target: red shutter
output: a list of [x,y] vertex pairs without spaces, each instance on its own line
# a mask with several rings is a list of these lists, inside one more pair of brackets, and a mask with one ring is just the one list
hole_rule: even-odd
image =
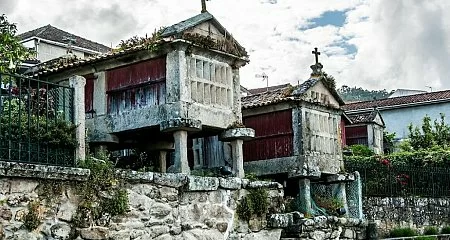
[[293,152],[293,139],[292,118],[292,114],[291,110],[286,110],[284,111],[272,112],[254,116],[245,117],[244,122],[245,126],[255,129],[255,133],[256,135],[254,139],[244,143],[244,161],[253,161],[292,156]]

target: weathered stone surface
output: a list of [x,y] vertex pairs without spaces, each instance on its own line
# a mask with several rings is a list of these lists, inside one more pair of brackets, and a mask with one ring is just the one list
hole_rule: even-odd
[[0,218],[4,220],[8,221],[12,219],[12,213],[11,209],[5,206],[0,206]]
[[91,228],[86,228],[80,229],[80,235],[83,239],[90,240],[101,240],[108,239],[109,237],[109,229],[104,227],[93,227]]
[[221,188],[235,190],[240,189],[242,186],[242,179],[240,178],[228,177],[230,178],[219,178],[219,185]]
[[77,206],[71,202],[69,201],[64,201],[60,206],[56,215],[57,218],[61,220],[66,221],[68,222],[72,220],[72,218],[75,214],[77,210]]
[[70,226],[66,223],[59,223],[54,225],[50,228],[51,234],[52,237],[58,240],[66,240],[70,239],[71,232],[72,230]]
[[264,230],[256,233],[252,233],[247,235],[242,239],[246,240],[273,240],[280,239],[281,235],[281,230],[279,229],[277,230]]
[[130,182],[145,183],[149,183],[153,182],[154,178],[154,173],[152,172],[141,172],[135,171],[121,170],[117,170],[116,173],[119,176],[129,181]]
[[85,181],[88,179],[90,172],[88,169],[74,168],[54,166],[40,165],[23,163],[13,162],[8,162],[0,161],[0,175],[10,177],[40,178],[45,179],[71,180],[80,181]]
[[276,182],[260,181],[250,181],[247,186],[244,187],[247,188],[271,188],[282,189],[283,187],[282,185]]
[[355,179],[355,177],[353,173],[348,173],[346,174],[334,174],[327,177],[326,180],[328,183],[332,183],[347,182],[354,181]]
[[208,230],[198,229],[191,229],[193,230],[184,231],[182,234],[182,239],[189,240],[220,240],[224,239],[224,237],[222,233],[215,229]]
[[287,213],[285,214],[272,214],[268,222],[268,226],[274,228],[285,228],[293,224],[294,223],[293,218],[293,214],[291,213]]
[[186,189],[190,191],[213,191],[218,189],[219,185],[219,179],[214,177],[203,177],[193,176],[189,176],[187,177],[188,181],[188,185],[187,183]]
[[[23,186],[21,192],[10,193],[8,189],[2,196],[6,204],[0,207],[0,219],[4,229],[0,233],[4,235],[5,239],[49,240],[70,239],[77,235],[76,240],[91,240],[110,239],[114,240],[131,239],[160,239],[164,240],[207,239],[228,239],[232,235],[244,239],[250,231],[247,223],[243,224],[237,218],[235,211],[239,197],[248,194],[248,190],[242,189],[228,189],[235,187],[240,188],[240,179],[234,179],[222,185],[227,188],[220,188],[220,179],[214,178],[188,177],[182,174],[156,174],[152,182],[146,182],[130,180],[126,185],[129,201],[129,209],[125,214],[113,217],[103,214],[106,219],[94,220],[88,216],[85,227],[75,228],[69,224],[78,208],[80,203],[80,197],[74,194],[77,183],[70,181],[63,183],[63,194],[49,202],[40,209],[42,223],[35,232],[30,233],[23,228],[23,222],[29,202],[34,200],[41,201],[48,196],[38,196],[42,193],[39,187],[35,187],[41,180],[29,178],[13,178],[5,180],[0,179],[0,183],[5,186]],[[282,190],[276,189],[268,189],[270,204],[283,204],[276,200],[283,195]],[[261,218],[251,224],[253,231],[265,231],[267,224],[265,218]],[[184,191],[190,187],[191,191]],[[12,181],[23,181],[22,183]],[[95,200],[93,204],[98,204]]]
[[255,137],[255,130],[250,128],[234,128],[230,129],[225,130],[227,131],[222,132],[220,136],[219,137],[221,141],[229,142],[237,139],[245,140],[249,140]]
[[341,234],[341,236],[345,237],[343,238],[354,239],[355,237],[355,232],[353,230],[349,229],[345,229]]
[[193,119],[179,118],[176,118],[165,121],[160,122],[160,130],[163,131],[176,131],[180,130],[193,131],[198,131],[202,129],[202,124],[200,120]]
[[187,176],[186,174],[174,173],[154,173],[154,182],[157,184],[170,187],[178,188],[184,186],[187,182]]

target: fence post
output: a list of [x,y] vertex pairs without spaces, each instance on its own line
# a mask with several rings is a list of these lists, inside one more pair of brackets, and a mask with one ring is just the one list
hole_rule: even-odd
[[69,78],[69,86],[73,88],[73,95],[74,99],[73,103],[74,123],[77,126],[76,131],[76,137],[78,144],[78,146],[75,151],[75,161],[80,161],[78,160],[84,161],[85,159],[86,130],[85,129],[85,94],[84,90],[85,90],[86,79],[81,76],[74,76]]

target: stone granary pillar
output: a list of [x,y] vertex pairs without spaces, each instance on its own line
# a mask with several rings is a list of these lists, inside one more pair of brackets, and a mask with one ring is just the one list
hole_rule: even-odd
[[175,161],[174,165],[175,167],[175,171],[183,173],[190,174],[190,170],[188,162],[187,147],[187,138],[188,134],[187,131],[183,130],[178,130],[173,133],[174,138],[175,154]]
[[165,173],[167,169],[167,153],[170,151],[174,150],[174,144],[173,142],[163,141],[159,141],[155,143],[151,143],[146,149],[146,150],[151,151],[159,151],[158,166],[160,172]]
[[[349,216],[350,213],[348,204],[347,199],[346,187],[346,183],[355,181],[355,175],[353,174],[333,174],[335,175],[328,176],[326,180],[327,183],[332,184],[337,184],[338,188],[337,194],[335,197],[343,203],[343,206],[345,210],[345,216]],[[356,216],[351,216],[354,217]]]
[[310,179],[306,178],[301,178],[298,180],[299,186],[298,202],[301,203],[300,210],[304,212],[305,213],[312,214],[311,194],[311,192]]
[[188,151],[187,143],[188,131],[201,131],[201,123],[199,120],[179,118],[169,120],[160,123],[160,130],[163,132],[169,132],[173,133],[174,140],[175,156],[173,170],[173,172],[181,173],[190,174],[190,170],[188,162],[187,149]]
[[85,146],[86,142],[85,109],[85,93],[84,89],[86,84],[86,79],[81,76],[74,76],[69,78],[69,86],[74,89],[74,100],[73,105],[74,109],[73,114],[74,112],[74,124],[77,126],[76,131],[76,138],[78,145],[75,151],[75,157],[76,161],[81,160],[85,160],[85,152],[86,148]]
[[223,132],[220,136],[220,140],[226,142],[230,142],[232,150],[232,159],[233,163],[232,164],[233,169],[232,169],[235,173],[236,177],[244,178],[245,176],[243,165],[243,141],[248,139],[254,138],[255,134],[254,130],[250,128],[232,128]]

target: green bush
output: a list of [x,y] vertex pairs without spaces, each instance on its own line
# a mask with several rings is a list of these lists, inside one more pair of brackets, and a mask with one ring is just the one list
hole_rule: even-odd
[[417,236],[417,231],[411,228],[407,227],[408,228],[396,228],[390,231],[389,236],[393,238],[398,237],[408,237]]
[[438,230],[436,227],[430,226],[428,228],[427,226],[424,230],[424,234],[422,235],[437,235],[439,231]]
[[351,149],[354,156],[360,156],[369,157],[374,155],[374,152],[368,147],[364,145],[353,145],[349,147]]
[[445,226],[447,227],[443,227],[441,230],[441,234],[450,234],[450,226]]
[[434,236],[420,236],[413,239],[418,240],[435,240],[438,238]]

